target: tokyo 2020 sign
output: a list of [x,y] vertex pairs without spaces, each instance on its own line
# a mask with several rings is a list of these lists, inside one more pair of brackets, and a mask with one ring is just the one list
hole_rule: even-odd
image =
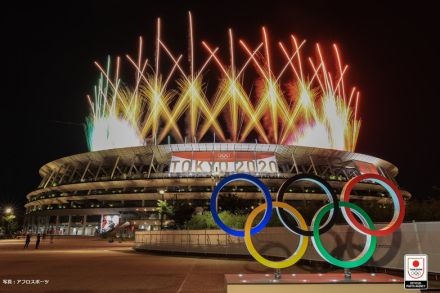
[[[372,256],[375,250],[378,237],[390,234],[399,229],[405,214],[405,206],[403,198],[399,190],[391,181],[384,177],[376,174],[364,174],[353,178],[347,182],[343,188],[339,200],[329,183],[317,176],[309,174],[300,174],[287,179],[278,190],[276,201],[272,201],[269,189],[256,177],[246,174],[235,174],[225,178],[218,183],[212,194],[210,207],[214,220],[219,227],[230,235],[244,238],[247,249],[254,259],[267,267],[279,269],[291,266],[301,259],[306,251],[310,237],[315,249],[324,260],[336,266],[344,268],[352,268],[360,266],[367,262]],[[221,220],[217,211],[217,203],[219,194],[223,187],[234,181],[246,181],[258,187],[264,195],[265,202],[252,210],[247,219],[243,230],[235,230],[225,225]],[[272,215],[272,208],[275,208],[280,221],[287,229],[300,237],[298,247],[289,258],[281,261],[272,261],[265,258],[257,251],[252,242],[251,236],[256,234],[266,227]],[[376,229],[370,216],[360,207],[353,203],[349,202],[352,189],[358,182],[368,180],[380,185],[386,189],[392,198],[394,209],[394,213],[390,223],[380,229]],[[321,241],[320,236],[332,228],[340,214],[350,226],[358,232],[366,235],[366,243],[361,253],[356,257],[350,260],[341,260],[334,257],[327,251]],[[290,185],[299,181],[307,181],[318,185],[328,198],[329,203],[320,208],[313,217],[309,228],[300,212],[294,207],[284,202],[284,195]],[[253,228],[252,223],[260,212],[264,212],[263,219]],[[287,219],[292,216],[297,225],[292,225]],[[322,224],[321,222],[328,212],[328,219]],[[359,218],[360,222],[356,219],[355,215]]]

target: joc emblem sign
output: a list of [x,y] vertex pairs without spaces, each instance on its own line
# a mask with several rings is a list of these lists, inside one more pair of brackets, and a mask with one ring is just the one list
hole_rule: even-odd
[[404,259],[405,263],[404,265],[405,275],[405,289],[427,289],[428,285],[428,273],[427,264],[428,260],[427,255],[423,254],[406,254]]

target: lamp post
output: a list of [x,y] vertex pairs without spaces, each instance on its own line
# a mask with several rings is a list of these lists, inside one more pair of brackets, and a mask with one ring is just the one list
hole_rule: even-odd
[[158,201],[158,206],[157,210],[159,214],[160,220],[160,227],[161,231],[163,229],[164,217],[166,213],[167,207],[167,203],[164,196],[165,194],[165,190],[163,189],[159,189],[158,191],[161,196],[161,197],[163,199]]
[[7,223],[6,230],[6,234],[9,235],[10,233],[10,224],[13,219],[15,219],[15,215],[13,213],[13,209],[10,207],[6,207],[4,211],[5,216],[4,217]]

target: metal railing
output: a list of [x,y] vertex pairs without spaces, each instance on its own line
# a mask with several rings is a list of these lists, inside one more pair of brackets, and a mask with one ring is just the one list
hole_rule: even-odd
[[135,248],[140,250],[145,249],[151,250],[170,251],[192,253],[210,253],[233,254],[244,254],[246,251],[244,240],[241,238],[231,236],[220,230],[178,230],[174,231],[140,231],[136,232],[135,241]]

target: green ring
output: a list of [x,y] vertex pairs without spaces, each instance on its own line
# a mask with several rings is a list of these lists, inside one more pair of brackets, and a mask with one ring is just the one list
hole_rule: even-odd
[[[360,266],[367,262],[372,256],[375,250],[377,241],[377,237],[370,235],[366,235],[367,239],[366,244],[361,254],[357,257],[349,261],[345,261],[337,259],[331,255],[325,248],[322,243],[320,239],[319,231],[320,223],[327,212],[334,208],[334,203],[330,203],[320,209],[315,216],[312,222],[313,231],[313,235],[312,242],[315,248],[320,255],[328,262],[336,266],[344,268],[352,268]],[[370,229],[374,230],[375,229],[373,221],[363,209],[357,205],[349,202],[339,202],[339,207],[347,207],[355,211],[357,215],[364,219],[368,225]]]

